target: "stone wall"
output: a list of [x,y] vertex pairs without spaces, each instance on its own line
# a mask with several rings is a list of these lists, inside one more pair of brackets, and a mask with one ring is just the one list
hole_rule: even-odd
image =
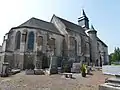
[[[63,48],[64,54],[65,57],[69,57],[69,60],[71,60],[75,61],[79,59],[79,60],[83,58],[79,58],[83,56],[82,55],[85,57],[91,58],[90,57],[90,51],[89,47],[90,47],[88,44],[86,48],[85,45],[86,47],[86,42],[89,42],[89,40],[86,41],[86,38],[89,38],[87,36],[76,32],[65,27],[65,25],[55,16],[54,15],[51,21],[57,28],[60,32],[60,33],[64,35],[63,46],[64,50]],[[74,38],[74,41],[76,41],[76,45],[75,47],[75,42],[74,45],[69,44],[72,43],[70,41],[70,37]],[[76,52],[76,56],[75,54]],[[75,49],[76,48],[76,51]]]
[[[64,34],[63,44],[62,42],[63,46],[62,44],[63,50],[63,55],[66,57],[68,57],[68,37],[69,39],[68,32],[66,30],[66,26],[54,15],[52,19],[51,20],[51,21],[56,27],[63,36]],[[59,38],[58,37],[58,39],[59,39]]]
[[97,46],[97,36],[95,31],[91,31],[89,32],[90,42],[90,47],[91,59],[94,65],[96,64],[96,60],[98,59],[98,55],[97,51],[98,53]]
[[109,56],[108,51],[108,47],[104,47],[105,53],[105,61],[108,66],[109,63]]
[[14,51],[16,43],[15,44],[16,31],[11,30],[11,32],[9,32],[7,41],[6,48],[7,51]]
[[4,57],[4,62],[8,62],[10,67],[10,68],[14,68],[14,60],[13,62],[14,58],[13,60],[13,54],[9,53],[6,53]]
[[98,42],[98,53],[97,51],[98,57],[99,62],[100,60],[100,56],[102,60],[102,64],[109,64],[108,49],[108,47],[107,47],[102,43],[99,41]]
[[0,53],[2,50],[2,46],[0,46]]
[[64,35],[68,34],[68,31],[67,33],[66,28],[64,24],[54,15],[52,19],[51,20],[51,21],[56,27],[62,35]]
[[[84,56],[84,57],[90,57],[90,51],[89,51],[89,48],[90,47],[88,43],[88,47],[86,48],[86,42],[89,42],[89,40],[88,37],[82,34],[80,34],[73,31],[67,30],[69,34],[68,36],[69,36],[69,38],[72,37],[75,39],[76,42],[76,51],[75,52],[76,52],[76,55],[74,55],[74,57],[71,57],[71,55],[70,55],[71,59],[75,60],[75,61],[79,61],[80,62],[80,60],[83,61],[82,57]],[[70,51],[71,49],[74,48],[75,51],[75,47],[70,48],[70,39],[68,39],[69,43],[68,43],[68,47]],[[75,46],[74,44],[73,46]],[[73,51],[71,53],[73,53]],[[73,58],[74,58],[74,59]]]
[[26,69],[28,64],[35,64],[33,65],[37,64],[35,62],[35,56],[32,52],[31,54],[25,53],[24,58],[24,64],[23,62],[24,69]]

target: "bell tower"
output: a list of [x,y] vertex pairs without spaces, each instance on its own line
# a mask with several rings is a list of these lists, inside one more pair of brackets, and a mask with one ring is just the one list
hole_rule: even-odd
[[90,29],[89,28],[89,20],[85,13],[84,9],[82,9],[82,12],[80,18],[78,18],[78,24],[83,28],[86,30]]
[[93,63],[95,64],[97,59],[99,59],[97,57],[98,53],[97,44],[97,32],[93,26],[92,24],[91,27],[88,31],[89,32],[87,32],[90,38],[90,42],[91,48],[90,47],[91,51],[90,49],[91,53],[91,58]]

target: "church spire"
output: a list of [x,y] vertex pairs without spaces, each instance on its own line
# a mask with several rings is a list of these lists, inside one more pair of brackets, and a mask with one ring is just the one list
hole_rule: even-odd
[[89,21],[85,13],[84,9],[82,9],[81,16],[82,17],[78,18],[78,24],[86,30],[89,29]]
[[92,24],[91,27],[88,32],[88,33],[92,32],[97,33],[97,32]]
[[95,26],[91,25],[91,31],[97,32],[94,27]]
[[84,9],[82,9],[82,16],[86,17],[86,15]]
[[95,30],[93,25],[91,25],[91,30]]

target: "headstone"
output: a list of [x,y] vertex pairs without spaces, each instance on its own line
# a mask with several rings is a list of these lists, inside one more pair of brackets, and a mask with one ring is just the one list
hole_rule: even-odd
[[73,63],[73,65],[71,69],[71,72],[76,73],[80,73],[80,63]]
[[28,69],[30,70],[26,70],[25,73],[27,75],[34,75],[34,70]]
[[44,73],[43,69],[34,69],[35,76],[36,75],[43,75]]
[[9,70],[8,66],[9,68],[9,63],[3,63],[2,66],[1,76],[5,77],[9,75]]
[[57,66],[57,57],[53,56],[52,56],[50,60],[50,66],[49,71],[50,69],[50,74],[57,74],[58,73]]
[[61,67],[58,67],[58,73],[59,73],[63,72],[61,71]]

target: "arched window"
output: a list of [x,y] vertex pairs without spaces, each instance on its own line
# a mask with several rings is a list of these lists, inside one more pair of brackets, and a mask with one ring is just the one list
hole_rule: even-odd
[[24,30],[22,34],[22,42],[26,42],[27,38],[27,30]]
[[75,43],[74,47],[75,45],[75,54],[77,57],[77,40],[74,41]]
[[30,32],[28,36],[28,48],[29,50],[33,50],[34,46],[34,32]]
[[77,54],[77,42],[74,37],[70,37],[70,56],[76,56]]
[[56,39],[52,38],[48,40],[48,44],[49,48],[53,55],[55,55],[55,40]]
[[55,39],[53,38],[51,38],[51,47],[53,51],[53,52],[55,56]]
[[89,44],[90,43],[86,42],[85,47],[85,54],[88,54],[89,56]]
[[21,37],[21,32],[19,30],[16,34],[16,41],[15,39],[16,44],[16,48],[14,49],[20,49],[20,45]]
[[43,46],[43,37],[42,36],[38,36],[37,39],[37,45],[40,46],[40,45]]

